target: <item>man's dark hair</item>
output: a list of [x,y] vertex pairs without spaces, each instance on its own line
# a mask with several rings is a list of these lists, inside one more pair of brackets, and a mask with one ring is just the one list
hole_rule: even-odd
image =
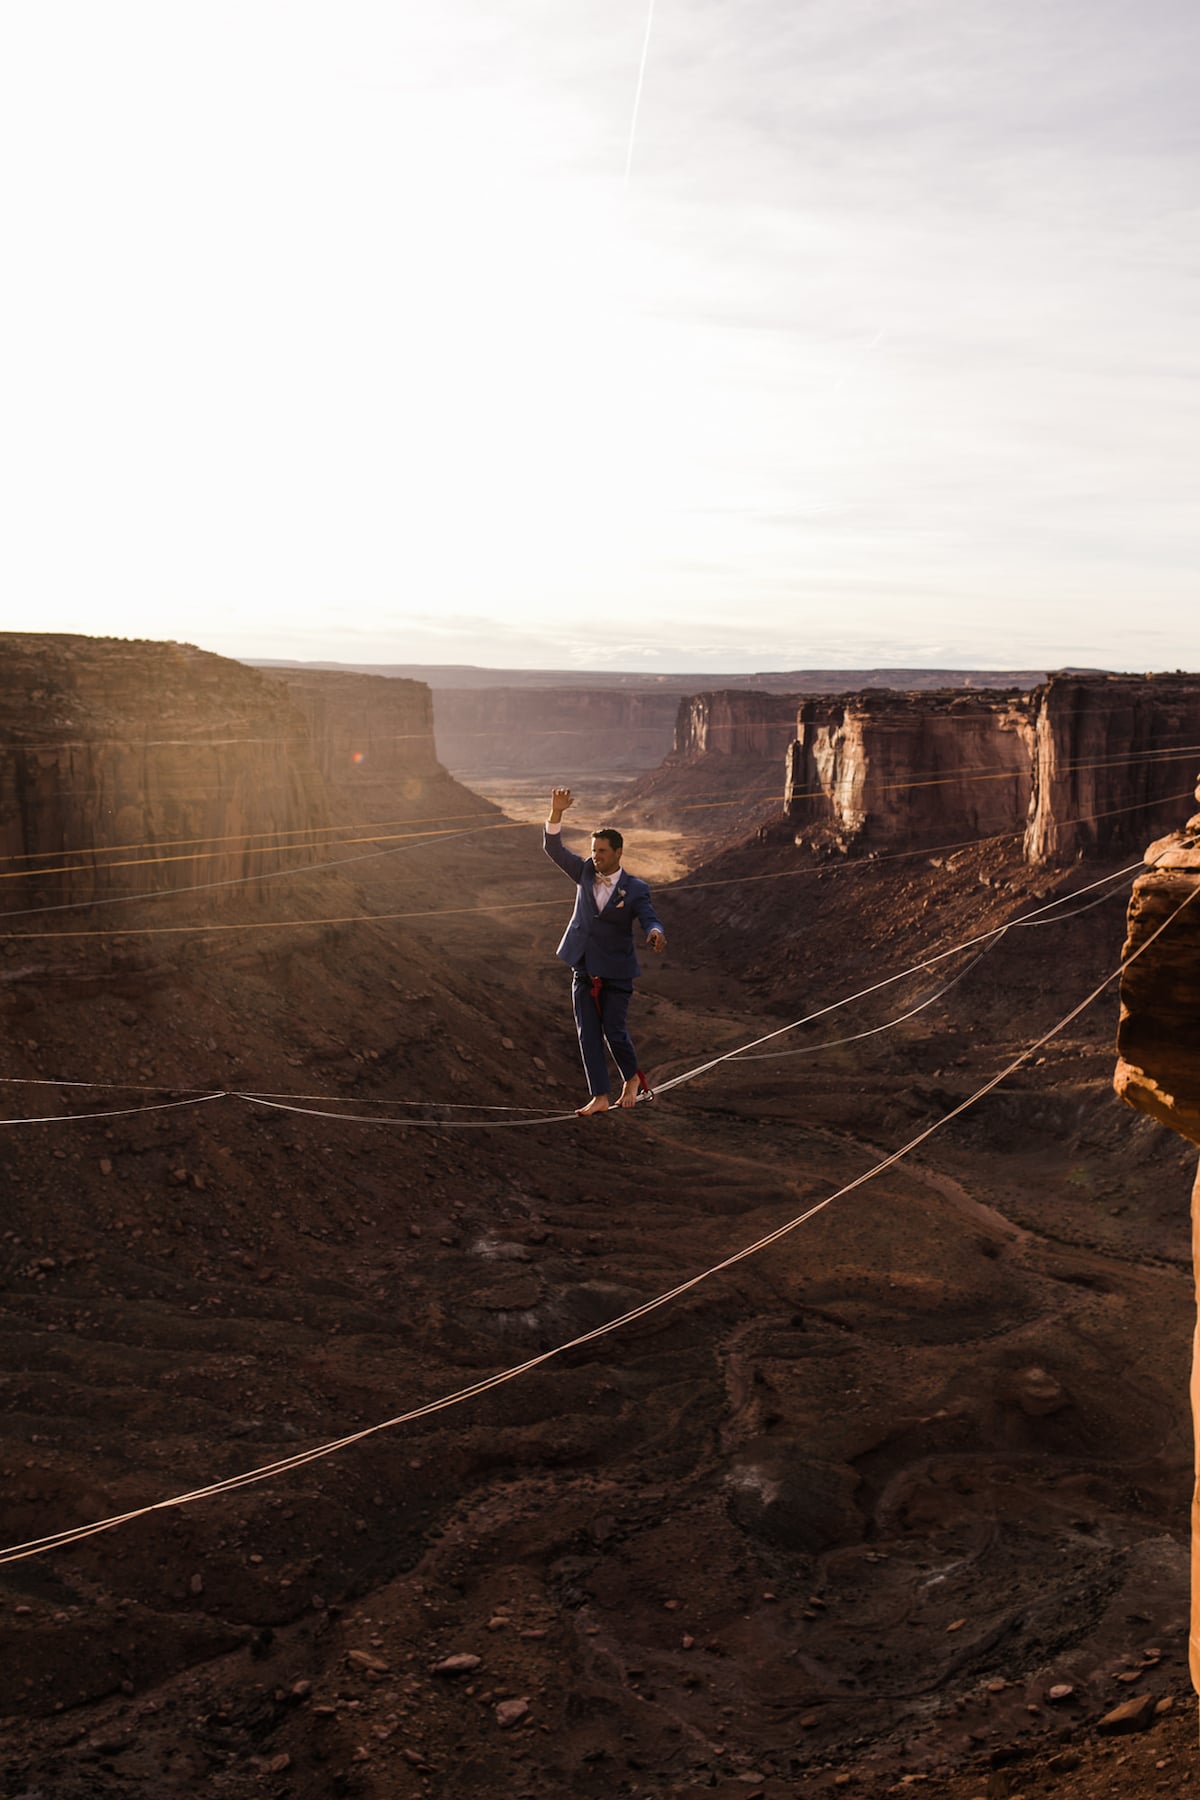
[[610,827],[603,827],[596,830],[591,834],[594,839],[598,838],[606,841],[615,851],[620,852],[623,848],[624,838],[618,829]]

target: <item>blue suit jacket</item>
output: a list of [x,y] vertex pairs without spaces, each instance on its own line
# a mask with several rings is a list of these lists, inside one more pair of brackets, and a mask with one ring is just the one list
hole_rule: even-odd
[[610,980],[632,980],[641,972],[633,943],[633,923],[638,919],[645,934],[656,929],[666,934],[653,908],[649,887],[645,881],[622,872],[620,881],[602,912],[597,909],[593,892],[596,871],[591,857],[585,860],[564,846],[559,835],[543,832],[545,853],[576,882],[578,889],[573,915],[555,954],[564,962]]

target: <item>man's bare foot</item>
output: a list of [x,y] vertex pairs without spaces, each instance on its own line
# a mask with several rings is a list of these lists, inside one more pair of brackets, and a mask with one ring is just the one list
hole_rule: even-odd
[[621,1094],[618,1103],[621,1108],[632,1108],[636,1103],[639,1091],[639,1082],[636,1075],[624,1082]]
[[609,1110],[610,1106],[609,1098],[604,1095],[593,1096],[588,1104],[576,1110],[577,1116],[587,1116]]

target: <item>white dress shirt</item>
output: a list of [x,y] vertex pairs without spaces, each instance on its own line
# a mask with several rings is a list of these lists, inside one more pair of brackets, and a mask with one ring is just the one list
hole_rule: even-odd
[[[603,911],[605,907],[623,876],[623,868],[619,866],[609,877],[602,877],[597,874],[593,884],[593,895],[598,911]],[[561,824],[556,824],[546,821],[545,828],[547,835],[561,835]]]

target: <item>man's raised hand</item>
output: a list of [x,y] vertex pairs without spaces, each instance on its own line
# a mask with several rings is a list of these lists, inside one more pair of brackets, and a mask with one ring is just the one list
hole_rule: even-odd
[[552,792],[549,818],[548,822],[552,824],[558,824],[561,820],[563,814],[574,802],[574,795],[568,787],[555,787]]

